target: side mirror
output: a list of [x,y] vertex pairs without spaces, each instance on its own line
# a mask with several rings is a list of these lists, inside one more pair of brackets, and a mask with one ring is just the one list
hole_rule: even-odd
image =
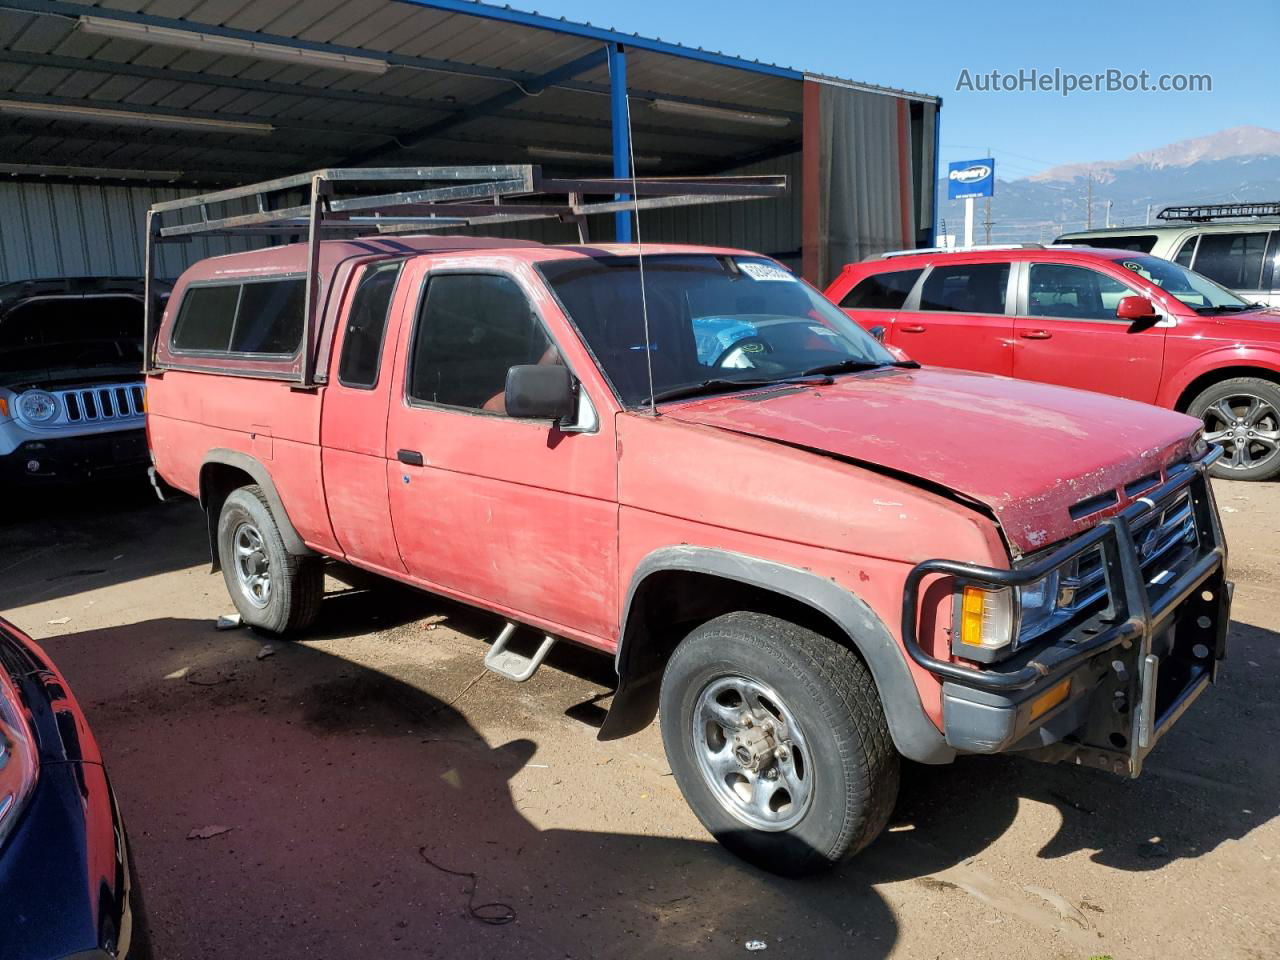
[[1154,319],[1159,315],[1153,303],[1144,296],[1136,295],[1129,295],[1121,298],[1117,304],[1116,315],[1118,319],[1136,322]]
[[886,328],[882,325],[877,325],[870,328],[868,331],[871,335],[875,339],[882,344],[885,342]]
[[557,364],[516,365],[509,368],[505,388],[505,407],[507,415],[514,418],[559,420],[573,417],[576,404],[575,388],[572,376],[567,367]]

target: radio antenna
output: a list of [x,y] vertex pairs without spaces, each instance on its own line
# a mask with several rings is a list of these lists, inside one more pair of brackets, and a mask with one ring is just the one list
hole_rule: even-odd
[[653,344],[651,339],[646,295],[643,244],[640,220],[640,210],[636,188],[636,170],[634,144],[631,121],[630,96],[629,91],[625,97],[630,176],[633,188],[631,196],[637,252],[640,287],[645,354],[649,392],[649,404],[651,416],[657,417],[652,357]]

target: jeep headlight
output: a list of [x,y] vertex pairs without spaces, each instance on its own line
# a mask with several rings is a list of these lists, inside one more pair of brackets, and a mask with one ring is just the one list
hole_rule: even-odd
[[47,392],[39,390],[28,390],[19,395],[16,402],[16,411],[21,418],[32,424],[48,423],[56,418],[59,412],[59,402],[56,396]]
[[1060,576],[1056,570],[1042,579],[1018,589],[1018,605],[1019,611],[1017,644],[1024,643],[1044,633],[1057,619]]

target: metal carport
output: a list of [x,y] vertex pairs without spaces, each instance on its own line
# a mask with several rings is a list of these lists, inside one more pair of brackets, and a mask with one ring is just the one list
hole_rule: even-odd
[[[631,157],[642,176],[724,173],[787,173],[794,187],[788,198],[737,207],[666,211],[644,216],[644,237],[736,244],[778,255],[820,282],[843,260],[932,240],[938,98],[805,74],[803,71],[465,0],[299,0],[286,6],[261,0],[112,0],[95,4],[45,0],[0,0],[0,176],[0,279],[79,274],[141,274],[142,212],[149,203],[195,191],[329,166],[535,163],[563,173],[629,175]],[[566,225],[539,223],[506,231],[551,242],[575,238]],[[171,275],[188,259],[228,247],[216,240],[198,242],[161,265]],[[630,217],[621,215],[603,229],[627,240]]]

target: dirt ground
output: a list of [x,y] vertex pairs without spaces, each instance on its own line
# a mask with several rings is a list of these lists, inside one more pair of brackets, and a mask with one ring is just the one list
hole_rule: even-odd
[[[767,943],[766,957],[937,958],[1272,958],[1280,956],[1280,692],[1280,580],[1280,485],[1218,484],[1237,589],[1225,674],[1152,754],[1142,780],[1124,781],[1101,772],[1000,758],[974,758],[943,768],[910,768],[891,829],[862,856],[829,876],[802,881],[781,880],[746,867],[713,844],[683,803],[665,762],[656,726],[627,741],[602,745],[593,736],[612,674],[607,657],[561,648],[530,682],[519,686],[482,671],[481,656],[500,625],[494,618],[384,582],[331,582],[318,628],[303,642],[267,644],[248,630],[215,631],[214,619],[232,609],[220,575],[210,575],[201,515],[192,503],[158,504],[139,486],[16,499],[0,522],[0,612],[44,642],[82,701],[103,748],[130,830],[158,953],[163,958],[317,957],[574,958],[737,957],[754,938]],[[491,916],[515,915],[507,925],[481,923],[468,913],[469,901]],[[206,827],[229,828],[205,839],[187,838]]]

